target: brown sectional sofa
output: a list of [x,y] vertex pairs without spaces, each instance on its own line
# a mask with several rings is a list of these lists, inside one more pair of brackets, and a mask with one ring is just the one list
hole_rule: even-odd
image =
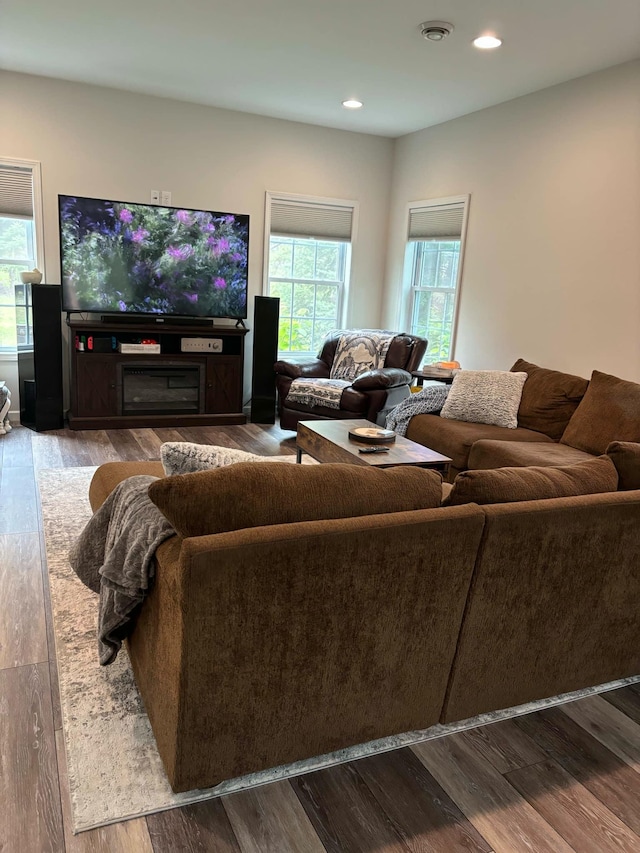
[[640,442],[640,385],[595,370],[590,382],[579,377],[544,368],[519,358],[510,370],[529,374],[523,389],[516,429],[444,418],[437,414],[423,414],[412,417],[405,434],[410,439],[450,457],[452,461],[448,477],[451,483],[462,470],[513,466],[558,466],[569,465],[604,453],[612,440]]
[[[239,529],[205,535],[175,536],[158,549],[156,583],[142,608],[127,650],[171,785],[177,791],[214,785],[222,780],[391,735],[453,721],[640,673],[640,490],[493,505],[435,506],[434,472],[416,471],[407,492],[407,510],[370,514],[359,498],[373,484],[384,489],[388,472],[343,465],[303,466],[258,463],[232,466],[240,484],[234,493],[247,496],[238,507]],[[225,499],[225,475],[219,470],[164,479],[152,485],[150,495],[166,509],[187,495],[203,518]],[[108,463],[96,471],[89,496],[95,510],[120,480],[137,473],[162,474],[158,463]],[[242,528],[242,516],[251,517],[255,500],[273,507],[272,524],[260,514],[261,526]],[[287,487],[286,514],[281,514],[278,489]],[[301,507],[306,521],[289,520],[297,501]],[[319,518],[316,497],[322,496],[327,513]],[[332,505],[332,494],[341,494],[338,510]]]

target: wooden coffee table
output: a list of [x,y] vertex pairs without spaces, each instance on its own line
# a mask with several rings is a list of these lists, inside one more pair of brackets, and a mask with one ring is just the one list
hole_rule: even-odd
[[296,442],[297,462],[301,462],[302,453],[306,453],[321,463],[333,463],[338,462],[384,468],[400,465],[411,465],[426,468],[436,469],[446,475],[451,459],[417,443],[398,435],[394,443],[382,445],[390,449],[385,453],[359,454],[359,448],[372,446],[349,438],[348,431],[360,427],[377,426],[364,419],[337,419],[302,421],[298,423]]

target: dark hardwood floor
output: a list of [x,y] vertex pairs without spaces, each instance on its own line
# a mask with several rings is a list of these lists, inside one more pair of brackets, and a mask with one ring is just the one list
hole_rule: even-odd
[[57,690],[56,669],[36,481],[38,469],[94,465],[113,460],[157,459],[162,441],[185,440],[239,447],[266,455],[294,452],[292,434],[275,427],[251,426],[36,433],[19,427],[0,439],[0,852],[5,853],[40,853],[45,850],[72,853],[223,853],[454,853],[514,853],[640,851],[640,684],[544,711],[225,797],[74,835],[70,832],[70,810]]

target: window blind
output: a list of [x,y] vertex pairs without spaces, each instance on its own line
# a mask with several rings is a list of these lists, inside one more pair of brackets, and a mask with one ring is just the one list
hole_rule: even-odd
[[271,204],[271,234],[275,236],[287,236],[291,237],[325,239],[335,241],[350,242],[352,232],[353,208],[346,206],[335,206],[301,202],[273,200]]
[[27,167],[17,167],[2,165],[0,169],[0,216],[11,216],[33,219],[33,182],[31,169]]
[[444,240],[457,240],[461,239],[464,210],[464,203],[452,203],[454,204],[436,205],[411,209],[409,215],[409,224],[408,237],[409,241]]

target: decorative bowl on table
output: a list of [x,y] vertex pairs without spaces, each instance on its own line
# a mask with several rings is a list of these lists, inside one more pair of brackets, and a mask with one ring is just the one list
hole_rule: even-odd
[[369,444],[392,443],[396,441],[396,435],[394,431],[379,427],[361,427],[350,430],[348,434],[350,439]]

